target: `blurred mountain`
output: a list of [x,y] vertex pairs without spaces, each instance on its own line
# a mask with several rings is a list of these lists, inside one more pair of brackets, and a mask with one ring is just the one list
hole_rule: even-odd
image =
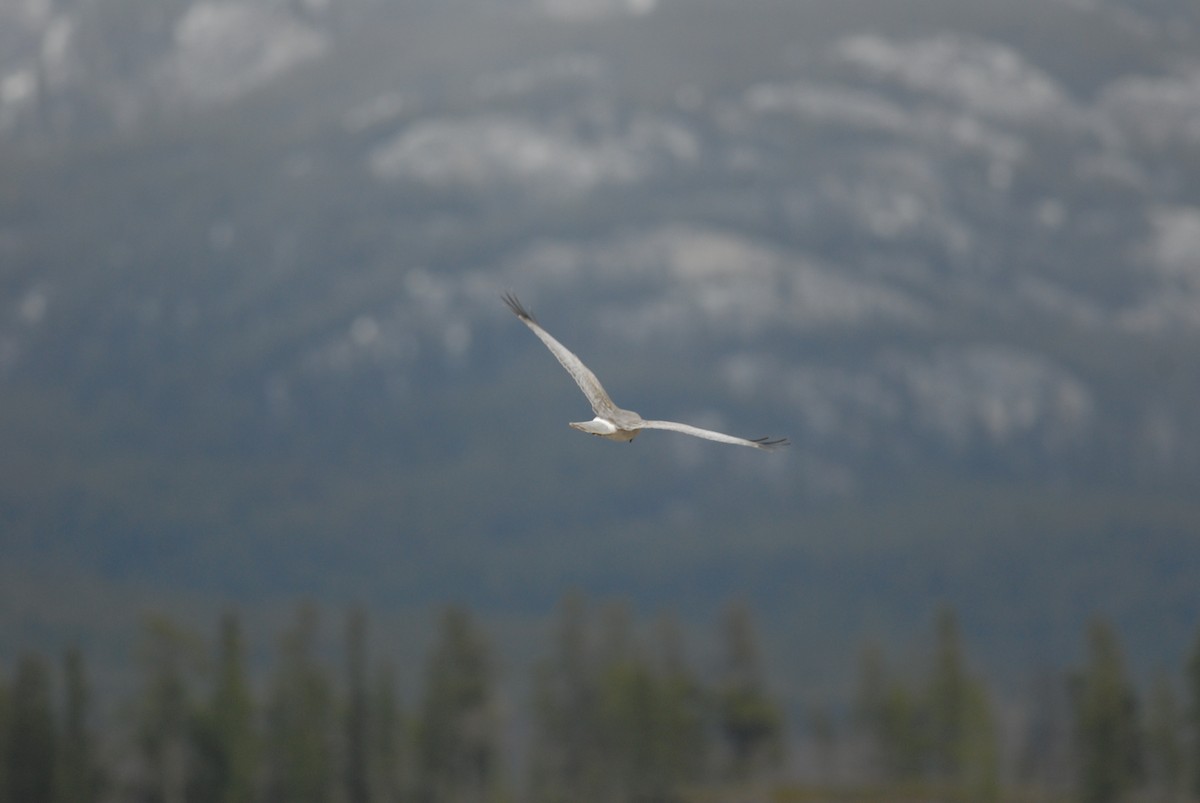
[[[86,630],[105,614],[104,588],[169,600],[178,593],[249,604],[300,594],[402,607],[462,598],[500,616],[539,618],[570,587],[706,614],[731,594],[758,602],[775,630],[824,647],[795,651],[813,675],[868,634],[896,639],[920,630],[935,602],[950,599],[1000,670],[1069,656],[1082,619],[1100,609],[1127,625],[1146,664],[1171,658],[1200,615],[1200,410],[1200,14],[1192,2],[885,0],[641,0],[288,1],[6,0],[0,17],[0,534],[10,592],[0,611],[3,639]],[[590,441],[564,426],[589,414],[572,382],[498,300],[510,288],[597,371],[619,405],[750,436],[789,435],[790,453],[766,456],[652,432],[628,447]],[[84,577],[98,604],[61,609],[66,577]]]

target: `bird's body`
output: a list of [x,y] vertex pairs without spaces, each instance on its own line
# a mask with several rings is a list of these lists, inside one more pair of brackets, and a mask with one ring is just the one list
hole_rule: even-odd
[[505,294],[503,299],[516,316],[545,344],[576,382],[590,403],[595,416],[591,421],[569,423],[572,428],[609,440],[631,442],[643,429],[660,429],[678,432],[723,443],[766,449],[788,444],[787,439],[770,440],[766,438],[746,439],[677,422],[644,419],[636,412],[620,408],[615,405],[593,372],[574,354],[544,330],[513,294]]

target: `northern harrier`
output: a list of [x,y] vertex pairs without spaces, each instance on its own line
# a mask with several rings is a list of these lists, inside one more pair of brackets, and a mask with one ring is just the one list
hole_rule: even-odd
[[504,294],[503,299],[520,320],[534,332],[550,350],[578,385],[590,403],[596,417],[590,421],[569,423],[572,428],[606,439],[630,442],[644,429],[670,430],[723,443],[747,446],[759,449],[768,449],[789,444],[786,438],[771,440],[767,438],[745,439],[677,422],[643,419],[637,412],[617,408],[592,371],[587,368],[579,358],[544,330],[513,294]]

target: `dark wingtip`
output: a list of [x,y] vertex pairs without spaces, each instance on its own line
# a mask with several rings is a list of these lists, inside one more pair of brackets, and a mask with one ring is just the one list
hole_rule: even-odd
[[518,317],[523,319],[534,320],[532,315],[522,304],[512,291],[507,291],[500,296],[508,306]]
[[751,440],[761,448],[770,449],[783,446],[791,446],[790,442],[788,438],[771,439],[767,436],[762,437]]

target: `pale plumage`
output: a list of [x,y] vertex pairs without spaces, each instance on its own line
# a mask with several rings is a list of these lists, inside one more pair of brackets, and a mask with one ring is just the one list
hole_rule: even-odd
[[544,330],[515,296],[510,293],[504,295],[503,299],[512,311],[547,347],[576,382],[588,400],[596,416],[592,421],[569,423],[571,427],[603,438],[620,441],[632,441],[642,429],[670,430],[719,442],[763,449],[769,449],[789,444],[786,438],[772,440],[767,438],[746,439],[673,421],[646,420],[633,411],[621,409],[615,405],[593,372],[574,354]]

